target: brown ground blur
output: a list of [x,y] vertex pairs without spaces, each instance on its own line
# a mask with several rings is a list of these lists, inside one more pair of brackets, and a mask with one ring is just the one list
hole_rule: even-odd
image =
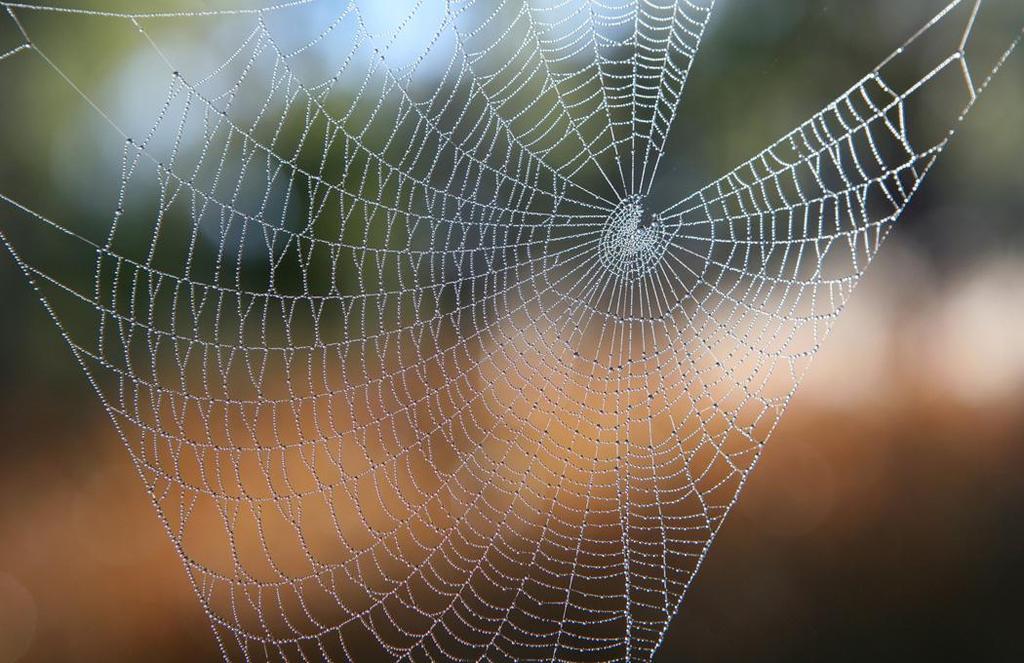
[[[662,649],[660,660],[895,658],[919,653],[989,660],[1014,660],[1024,649],[1013,633],[1021,611],[1024,495],[1019,469],[1024,458],[1024,360],[1014,342],[1020,311],[1010,304],[1024,300],[1024,268],[1012,261],[988,262],[949,282],[923,271],[895,244],[881,257],[801,389],[712,551]],[[26,391],[8,393],[3,408],[6,435],[21,442],[0,447],[0,660],[193,660],[217,657],[214,639],[177,558],[160,527],[126,454],[96,408],[70,412],[44,399],[45,388],[34,380]]]
[[[659,660],[1024,660],[1024,644],[1018,635],[1024,592],[1024,462],[1024,261],[1021,240],[1022,58],[1016,57],[988,92],[896,229],[808,374],[670,629]],[[208,621],[113,429],[24,279],[6,255],[0,258],[0,485],[0,661],[212,660],[219,656]],[[671,182],[719,174],[860,76],[946,0],[788,0],[784,3],[732,0],[713,25],[687,93],[693,101],[673,132]],[[33,59],[19,78],[5,78],[0,100],[0,175],[5,191],[60,218],[106,228],[120,166],[120,142],[97,130],[96,117]],[[113,83],[134,91],[137,77],[115,21],[75,22],[56,15],[37,17],[40,32],[59,45],[72,65],[108,82],[102,100],[114,105]],[[98,160],[94,168],[82,168],[82,154]]]

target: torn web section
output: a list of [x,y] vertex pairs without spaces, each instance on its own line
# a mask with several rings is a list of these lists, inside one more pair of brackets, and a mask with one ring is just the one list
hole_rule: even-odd
[[715,4],[714,0],[685,1],[661,0],[660,2],[638,3],[640,13],[634,25],[633,44],[635,50],[632,89],[632,162],[631,175],[634,179],[633,193],[645,194],[650,192],[692,66]]
[[[567,51],[560,42],[561,30],[569,26],[560,22],[555,27],[547,22],[552,18],[547,6],[509,0],[489,4],[477,3],[457,16],[454,27],[465,68],[463,75],[469,79],[475,106],[484,105],[511,135],[513,140],[558,177],[590,191],[610,208],[622,194],[621,177],[618,173],[610,118],[602,103],[602,89],[593,67],[587,67],[579,58],[586,57],[578,47]],[[580,11],[569,15],[569,19],[580,19]]]
[[618,199],[645,192],[657,169],[657,162],[674,118],[691,66],[713,6],[713,0],[694,2],[657,1],[640,3],[620,0],[598,3],[582,1],[534,0],[525,4],[529,9],[528,16],[537,34],[537,44],[553,82],[585,140],[590,144],[593,158],[582,174],[590,182],[596,164],[602,178],[613,186]]

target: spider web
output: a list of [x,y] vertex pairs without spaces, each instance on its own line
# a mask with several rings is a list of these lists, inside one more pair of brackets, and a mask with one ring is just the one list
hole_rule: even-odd
[[[88,266],[86,280],[5,232],[3,242],[40,297],[109,413],[182,560],[226,659],[349,659],[638,660],[652,657],[716,534],[807,367],[867,265],[966,113],[1021,39],[1020,27],[995,51],[970,39],[984,2],[953,1],[877,68],[803,124],[731,172],[660,209],[649,202],[684,86],[712,10],[713,0],[569,0],[354,3],[299,1],[259,9],[126,13],[0,3],[20,40],[0,56],[0,68],[31,57],[88,102],[120,136],[121,168],[106,227],[98,231],[51,218],[0,192],[15,222],[38,226]],[[107,21],[137,38],[155,65],[147,73],[156,105],[125,127],[33,38],[33,24],[40,21]],[[907,120],[922,112],[942,117],[944,131],[929,136]]]

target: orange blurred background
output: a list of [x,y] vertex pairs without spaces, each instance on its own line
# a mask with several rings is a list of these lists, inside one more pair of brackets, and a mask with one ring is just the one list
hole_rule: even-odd
[[[1017,660],[1024,650],[1014,631],[1022,614],[1017,598],[1022,588],[1024,488],[1019,476],[1024,458],[1024,347],[1016,342],[1023,311],[1006,303],[1024,301],[1024,264],[1011,258],[977,265],[951,282],[929,271],[896,239],[883,252],[808,375],[671,627],[660,660],[715,660],[745,658],[885,659],[928,652],[988,660]],[[46,381],[39,375],[4,400],[6,435],[19,441],[0,448],[0,660],[110,660],[215,658],[218,654],[207,622],[127,456],[96,407],[73,407],[46,397]]]
[[[977,107],[879,254],[807,375],[668,632],[659,660],[879,660],[921,658],[1024,661],[1019,629],[1024,591],[1024,480],[1024,205],[1021,155],[1024,151],[1024,67],[1019,52]],[[219,657],[210,626],[126,452],[58,334],[10,259],[0,258],[0,291],[5,313],[0,340],[0,660],[205,660]],[[692,102],[666,171],[694,174],[696,161],[717,173],[811,112],[862,74],[941,2],[870,0],[852,17],[849,0],[730,0],[713,21],[688,90]],[[1,137],[47,135],[50,152],[17,150],[17,160],[0,159],[3,190],[68,175],[59,131],[5,121]],[[18,117],[11,96],[0,95],[0,117]]]

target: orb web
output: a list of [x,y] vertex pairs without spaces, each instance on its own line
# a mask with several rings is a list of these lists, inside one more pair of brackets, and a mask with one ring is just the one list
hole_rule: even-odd
[[[736,169],[659,209],[650,197],[691,66],[713,9],[712,0],[523,0],[371,3],[301,0],[255,9],[123,13],[0,2],[19,38],[0,58],[0,78],[24,62],[69,88],[103,121],[120,155],[104,228],[48,216],[4,190],[3,243],[32,284],[99,396],[140,475],[228,659],[641,660],[652,657],[720,527],[813,356],[871,259],[972,104],[1021,39],[1021,22],[994,55],[971,40],[977,18],[994,2],[954,0],[846,93]],[[79,21],[102,21],[143,53],[145,90],[120,85],[130,110],[87,88],[44,43],[47,20],[71,31]],[[16,237],[26,223],[64,247],[60,261]],[[917,112],[940,114],[948,131],[929,136],[907,122]],[[87,264],[83,279],[69,265]]]
[[631,195],[620,201],[609,217],[602,235],[599,249],[602,266],[617,278],[628,282],[641,277],[653,271],[661,259],[669,242],[669,236],[662,231],[659,220],[656,215],[647,212],[643,196]]

